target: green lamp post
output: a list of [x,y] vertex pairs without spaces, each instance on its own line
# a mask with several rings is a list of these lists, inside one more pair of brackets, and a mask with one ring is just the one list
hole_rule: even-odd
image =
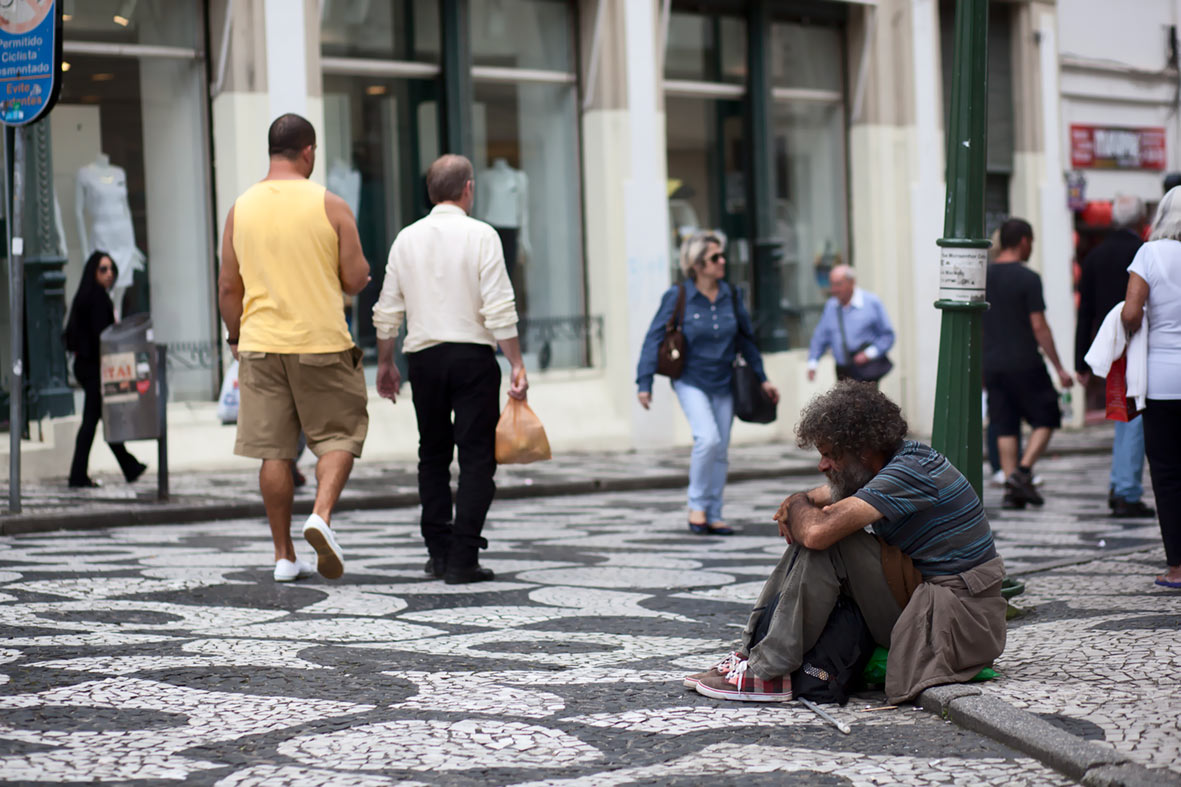
[[982,463],[981,369],[982,314],[988,307],[985,297],[988,240],[985,235],[984,209],[987,121],[987,40],[988,0],[957,0],[955,18],[954,53],[947,146],[947,192],[943,238],[936,241],[940,247],[939,300],[934,304],[942,313],[932,444],[960,470],[982,498]]

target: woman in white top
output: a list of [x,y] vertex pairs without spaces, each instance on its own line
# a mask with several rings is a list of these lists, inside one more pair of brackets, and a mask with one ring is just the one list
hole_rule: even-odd
[[1181,187],[1175,187],[1164,196],[1154,217],[1149,242],[1142,245],[1128,269],[1130,277],[1121,318],[1129,336],[1140,329],[1146,316],[1148,333],[1147,384],[1147,403],[1144,411],[1145,445],[1168,567],[1165,573],[1157,577],[1156,585],[1181,589]]

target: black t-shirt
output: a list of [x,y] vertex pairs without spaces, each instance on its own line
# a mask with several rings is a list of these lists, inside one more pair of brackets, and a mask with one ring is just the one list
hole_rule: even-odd
[[1030,314],[1045,311],[1041,278],[1021,262],[989,264],[987,271],[986,298],[990,306],[983,316],[983,372],[1024,371],[1041,366],[1044,362],[1041,357],[1030,319]]

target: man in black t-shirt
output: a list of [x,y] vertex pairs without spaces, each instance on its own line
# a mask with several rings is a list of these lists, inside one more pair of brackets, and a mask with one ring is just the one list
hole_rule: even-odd
[[[1032,482],[1032,468],[1047,446],[1053,431],[1061,425],[1058,396],[1044,364],[1047,359],[1055,369],[1063,389],[1073,386],[1072,375],[1061,365],[1046,318],[1041,278],[1025,266],[1032,252],[1033,232],[1028,222],[1013,218],[1002,224],[999,237],[1001,249],[987,271],[986,299],[991,307],[983,315],[983,367],[984,385],[988,395],[989,418],[997,433],[1001,464],[1006,477],[1004,508],[1024,508],[1027,503],[1041,505],[1044,501]],[[1023,455],[1018,458],[1018,439],[1022,419],[1029,423],[1033,431]]]

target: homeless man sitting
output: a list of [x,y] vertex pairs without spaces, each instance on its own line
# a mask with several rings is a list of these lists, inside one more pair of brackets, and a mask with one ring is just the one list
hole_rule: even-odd
[[789,546],[765,584],[742,634],[742,647],[705,672],[686,677],[685,685],[709,697],[742,701],[779,701],[792,699],[791,677],[816,643],[840,595],[852,597],[876,643],[889,649],[885,688],[889,703],[909,702],[928,686],[968,680],[997,657],[1004,649],[1006,604],[999,591],[1004,572],[981,502],[968,482],[945,457],[926,445],[905,439],[908,427],[898,406],[869,384],[848,381],[813,399],[802,413],[796,432],[800,447],[816,447],[828,485],[787,497],[774,517]]

